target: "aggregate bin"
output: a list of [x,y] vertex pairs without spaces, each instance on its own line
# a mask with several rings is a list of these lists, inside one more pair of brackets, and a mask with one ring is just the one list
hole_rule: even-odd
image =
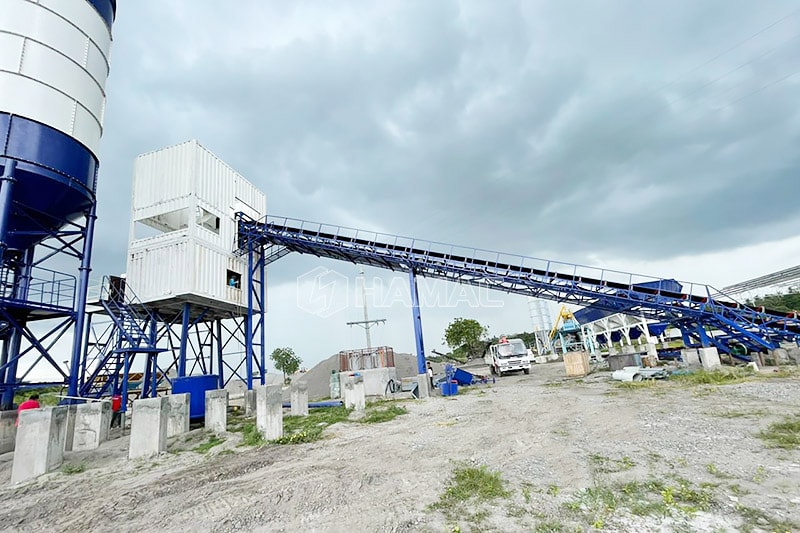
[[454,380],[450,382],[443,382],[439,384],[441,394],[444,396],[450,396],[457,395],[458,391],[458,382]]

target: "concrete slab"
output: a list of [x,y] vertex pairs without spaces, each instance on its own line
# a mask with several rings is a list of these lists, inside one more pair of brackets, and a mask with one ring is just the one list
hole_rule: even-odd
[[72,450],[77,451],[93,450],[98,448],[102,442],[108,440],[111,419],[112,413],[110,401],[101,401],[82,404],[76,406],[74,425],[74,432]]
[[431,393],[429,379],[427,374],[418,374],[417,378],[418,384],[418,395],[420,399],[424,399],[430,397]]
[[291,416],[308,416],[309,409],[308,408],[308,385],[304,382],[299,382],[292,385],[291,394]]
[[167,396],[169,404],[169,410],[167,418],[167,436],[169,437],[188,432],[190,427],[190,393],[180,393]]
[[75,423],[77,411],[77,405],[70,405],[66,407],[68,408],[66,423],[66,431],[64,445],[64,451],[72,451],[74,440],[75,427]]
[[136,400],[133,402],[130,434],[129,459],[146,458],[165,452],[167,447],[167,424],[170,404],[167,397],[159,397]]
[[9,452],[14,450],[16,435],[16,428],[17,410],[7,410],[5,411],[0,411],[0,454]]
[[283,418],[282,395],[282,387],[279,385],[269,385],[255,387],[256,395],[256,426],[263,436],[265,440],[274,440],[283,436]]
[[14,484],[29,480],[58,468],[63,463],[64,444],[68,410],[67,406],[61,406],[27,410],[20,413],[16,436],[15,449],[10,483]]
[[208,390],[205,394],[205,429],[217,433],[224,433],[227,429],[227,418],[228,396],[228,391],[223,389],[217,390]]

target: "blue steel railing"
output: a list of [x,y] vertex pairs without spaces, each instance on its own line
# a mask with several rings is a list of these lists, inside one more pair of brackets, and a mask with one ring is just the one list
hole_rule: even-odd
[[281,217],[269,217],[259,222],[239,213],[239,245],[241,250],[269,247],[280,249],[283,253],[266,255],[268,263],[271,257],[278,258],[292,251],[317,255],[396,270],[414,269],[419,275],[598,308],[639,315],[658,320],[667,319],[697,328],[706,325],[717,327],[753,347],[774,348],[780,340],[797,340],[800,336],[800,321],[797,316],[749,307],[731,298],[720,299],[718,291],[709,285],[664,279],[619,271],[443,243]]
[[70,311],[74,309],[77,286],[77,278],[71,275],[40,267],[32,267],[27,278],[8,268],[3,268],[0,274],[0,300],[26,307]]

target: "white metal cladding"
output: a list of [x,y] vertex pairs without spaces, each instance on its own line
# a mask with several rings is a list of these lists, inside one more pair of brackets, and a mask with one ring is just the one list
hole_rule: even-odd
[[2,0],[0,23],[0,90],[2,111],[28,118],[52,127],[76,139],[97,155],[105,106],[105,85],[109,70],[110,31],[101,17],[86,0],[41,0],[37,3],[27,0]]
[[[165,235],[140,241],[141,245],[129,251],[126,278],[129,285],[138,298],[145,303],[189,296],[197,296],[237,306],[246,306],[246,293],[247,287],[246,262],[240,258],[210,247],[198,240],[186,236],[172,238]],[[228,282],[229,270],[240,275],[240,283],[238,288],[231,287]]]
[[[197,296],[227,304],[224,308],[246,305],[247,278],[246,259],[234,254],[237,227],[233,216],[241,209],[257,219],[266,213],[266,196],[230,167],[196,141],[187,142],[141,155],[135,161],[127,281],[142,301],[151,302],[184,296]],[[136,239],[136,224],[144,224],[164,233],[151,237]],[[229,276],[231,272],[239,276],[239,288],[229,286]],[[182,220],[187,220],[187,228],[163,229]]]

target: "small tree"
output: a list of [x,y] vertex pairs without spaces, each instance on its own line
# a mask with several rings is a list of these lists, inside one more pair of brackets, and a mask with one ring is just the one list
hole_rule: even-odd
[[288,384],[290,380],[289,376],[297,371],[300,367],[302,360],[294,352],[291,348],[286,347],[282,348],[277,348],[269,355],[276,369],[282,372],[284,377],[284,383]]
[[455,318],[448,326],[445,332],[444,340],[451,349],[454,355],[458,354],[462,354],[468,358],[473,357],[480,356],[482,340],[488,332],[488,328],[483,326],[477,321],[473,319]]

